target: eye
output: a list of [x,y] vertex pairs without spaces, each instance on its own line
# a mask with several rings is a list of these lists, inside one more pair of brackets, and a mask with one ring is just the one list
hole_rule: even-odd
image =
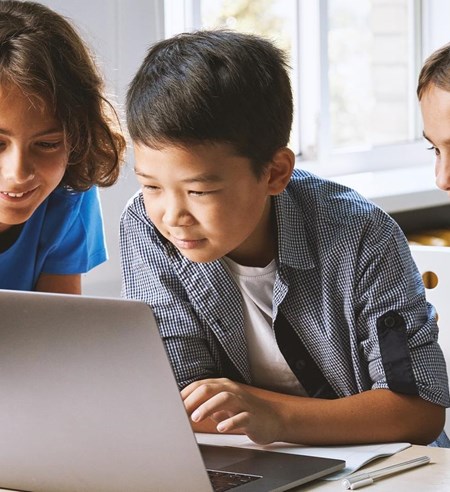
[[429,147],[427,147],[427,151],[428,150],[434,151],[435,155],[438,156],[440,155],[440,151],[437,147],[433,146]]
[[62,141],[53,142],[41,141],[42,142],[37,142],[37,144],[36,145],[44,150],[53,150],[57,149],[61,146],[62,142]]
[[218,192],[218,190],[212,190],[202,191],[194,190],[190,190],[188,191],[189,195],[197,197],[201,197],[205,196],[212,195]]
[[158,190],[159,188],[157,186],[151,185],[142,185],[142,187],[145,191],[154,192]]
[[190,190],[188,193],[193,196],[204,196],[209,194],[212,192],[206,191],[198,191]]

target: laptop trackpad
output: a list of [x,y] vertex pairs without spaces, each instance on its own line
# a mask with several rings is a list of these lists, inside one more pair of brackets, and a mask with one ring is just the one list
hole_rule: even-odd
[[211,469],[224,469],[230,467],[229,470],[233,470],[232,466],[254,457],[254,450],[234,447],[220,446],[208,445],[200,444],[199,446],[206,468]]
[[310,477],[308,481],[328,474],[332,472],[337,471],[345,466],[345,461],[302,455],[298,455],[269,451],[255,450],[235,447],[204,445],[199,445],[207,469],[223,470],[230,472],[277,477],[281,475],[284,479],[297,480],[301,477]]

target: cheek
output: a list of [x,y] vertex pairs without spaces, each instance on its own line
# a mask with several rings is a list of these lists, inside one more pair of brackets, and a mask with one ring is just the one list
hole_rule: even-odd
[[241,192],[231,197],[229,197],[222,203],[217,211],[217,213],[225,228],[228,224],[238,228],[246,229],[249,227],[253,227],[254,222],[258,222],[265,208],[267,198],[266,194],[258,189],[249,190],[244,187]]
[[62,162],[59,168],[59,173],[55,173],[55,181],[57,181],[59,183],[63,178],[65,174],[67,168],[67,164],[65,161],[63,164]]
[[63,159],[65,160],[61,160],[59,164],[59,169],[61,177],[61,179],[64,175],[66,171],[68,164],[67,159]]
[[209,223],[214,226],[220,236],[226,241],[236,236],[240,237],[248,234],[248,229],[253,228],[252,217],[252,209],[249,207],[244,207],[239,204],[235,204],[224,210],[222,209],[216,214],[209,216]]
[[40,163],[39,168],[42,169],[42,174],[48,176],[51,180],[59,182],[63,177],[65,172],[68,165],[68,157],[66,153],[52,156],[43,156]]
[[143,194],[145,211],[147,216],[150,220],[157,228],[161,230],[164,228],[163,224],[164,206],[162,200],[158,200],[157,195],[149,195],[144,192]]
[[156,222],[156,215],[155,208],[156,210],[155,204],[155,200],[153,200],[144,194],[144,205],[146,212],[147,216],[153,221],[151,222]]

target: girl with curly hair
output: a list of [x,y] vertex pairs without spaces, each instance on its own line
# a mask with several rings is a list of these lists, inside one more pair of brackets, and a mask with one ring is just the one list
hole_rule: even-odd
[[81,293],[81,275],[107,259],[98,188],[112,186],[118,178],[126,142],[120,131],[118,118],[113,108],[103,95],[103,80],[87,47],[68,20],[39,3],[6,0],[0,2],[0,288],[7,289],[73,293]]

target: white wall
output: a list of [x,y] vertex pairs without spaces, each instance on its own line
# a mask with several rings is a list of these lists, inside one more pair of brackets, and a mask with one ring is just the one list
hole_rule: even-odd
[[450,32],[449,28],[450,12],[450,2],[447,0],[422,0],[423,23],[425,26],[424,32],[422,60],[429,56],[432,52],[450,41]]
[[[71,20],[87,43],[96,54],[98,63],[106,78],[108,91],[122,108],[127,87],[137,69],[142,61],[149,46],[163,37],[163,0],[40,0],[47,5]],[[83,283],[83,293],[88,295],[111,296],[116,297],[120,295],[120,263],[118,230],[120,215],[128,199],[138,188],[132,169],[132,152],[128,150],[127,163],[117,184],[110,188],[101,190],[101,197],[104,216],[105,230],[109,254],[109,261],[99,266],[84,276]]]

